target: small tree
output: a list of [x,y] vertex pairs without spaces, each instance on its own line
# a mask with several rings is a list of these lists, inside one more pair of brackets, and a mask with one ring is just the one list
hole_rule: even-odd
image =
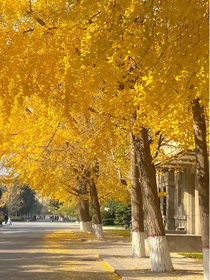
[[42,210],[42,205],[39,201],[39,200],[35,198],[34,203],[33,203],[31,211],[33,214],[40,215]]
[[118,204],[117,202],[115,213],[115,221],[114,221],[116,225],[123,225],[126,221],[129,222],[131,221],[131,206],[130,202],[128,205],[126,205],[120,202]]
[[22,207],[19,209],[19,213],[22,215],[29,215],[32,211],[33,205],[34,207],[35,199],[35,192],[28,187],[29,186],[25,186],[23,187],[21,192],[20,197],[22,199],[23,203]]
[[131,206],[129,202],[128,205],[121,203],[123,202],[110,201],[112,200],[108,201],[101,207],[101,209],[102,221],[103,225],[123,225],[125,221],[126,221],[130,222],[131,218]]
[[2,197],[5,204],[8,210],[8,212],[9,216],[14,215],[23,205],[23,200],[20,194],[21,194],[21,187],[16,185],[15,185],[8,187],[7,191],[4,193]]

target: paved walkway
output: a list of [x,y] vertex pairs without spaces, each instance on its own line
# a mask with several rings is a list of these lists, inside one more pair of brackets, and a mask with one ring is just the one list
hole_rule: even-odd
[[[177,254],[178,253],[171,253],[172,262],[174,267],[174,271],[170,273],[161,273],[151,272],[150,267],[150,261],[149,257],[141,259],[133,258],[131,256],[131,244],[129,244],[129,239],[113,235],[105,231],[105,239],[108,244],[106,245],[109,247],[108,243],[113,245],[111,251],[108,247],[105,254],[102,249],[99,253],[99,257],[117,274],[124,280],[132,280],[143,279],[147,280],[158,279],[156,278],[167,280],[167,279],[174,280],[184,279],[187,280],[203,280],[203,270],[202,263],[196,260],[187,258]],[[93,243],[92,244],[93,249],[96,242],[100,242],[103,244],[104,240],[98,241],[91,237],[91,235],[86,234],[82,233],[78,230],[73,232],[80,238],[84,241]]]
[[197,261],[182,257],[177,254],[171,254],[173,263],[175,270],[171,273],[154,273],[150,271],[150,264],[149,257],[144,259],[136,259],[131,257],[131,245],[128,239],[119,237],[109,233],[105,233],[105,239],[96,239],[92,235],[81,232],[78,225],[72,226],[68,224],[44,223],[32,223],[28,224],[20,224],[9,226],[4,226],[0,228],[0,279],[3,280],[89,280],[119,280],[120,278],[124,280],[131,280],[144,279],[149,280],[153,279],[176,280],[182,279],[191,280],[203,280],[203,271],[202,264]]
[[101,260],[99,258],[95,251],[93,251],[89,243],[83,242],[69,229],[67,224],[59,228],[59,225],[55,223],[48,223],[44,224],[32,223],[23,225],[14,223],[12,226],[4,226],[0,228],[0,279],[3,280],[119,280],[120,278]]

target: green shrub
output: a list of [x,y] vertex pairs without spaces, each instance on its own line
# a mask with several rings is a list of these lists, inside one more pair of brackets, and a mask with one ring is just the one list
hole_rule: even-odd
[[[10,217],[12,221],[24,221],[24,218],[21,216],[12,216]],[[0,221],[4,221],[4,217],[2,215],[0,218]]]
[[24,217],[20,216],[14,216],[10,217],[12,221],[24,221]]
[[127,221],[129,222],[131,219],[131,206],[129,202],[127,205],[122,203],[123,202],[118,202],[110,200],[107,201],[107,202],[102,205],[101,210],[102,224],[105,226],[109,225],[111,226],[116,225],[120,226],[124,225],[124,222]]

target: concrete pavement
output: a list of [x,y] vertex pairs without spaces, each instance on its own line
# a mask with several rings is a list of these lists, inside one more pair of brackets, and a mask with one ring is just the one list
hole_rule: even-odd
[[[140,279],[151,280],[158,279],[156,278],[167,280],[167,279],[174,280],[184,279],[187,280],[203,280],[203,271],[202,262],[192,259],[184,257],[176,253],[171,253],[172,262],[174,267],[174,271],[169,273],[163,273],[151,272],[150,265],[149,252],[147,247],[147,258],[132,258],[131,249],[131,244],[129,239],[121,237],[105,232],[105,239],[108,244],[112,244],[112,248],[111,250],[107,249],[106,253],[105,253],[99,251],[99,256],[110,268],[124,280],[136,280]],[[91,237],[91,235],[85,234],[77,230],[73,230],[74,233],[84,241],[93,243],[100,242],[104,243],[104,240],[98,241]]]
[[199,280],[203,279],[203,270],[200,264],[180,256],[177,254],[171,254],[173,264],[174,268],[174,271],[170,273],[158,273],[150,271],[150,262],[149,258],[141,259],[135,259],[128,255],[126,256],[112,256],[100,255],[100,258],[116,273],[124,280],[130,280],[145,279],[150,280],[159,278],[164,279],[176,280],[181,279],[189,280],[193,279]]
[[56,223],[32,223],[15,223],[11,226],[3,225],[0,229],[0,279],[3,280],[84,280],[119,280],[119,277],[101,261],[89,243],[81,241],[69,228],[73,229],[79,227],[72,224]]
[[153,279],[176,280],[182,279],[191,280],[199,280],[203,279],[203,272],[202,263],[181,256],[177,254],[171,254],[172,260],[175,270],[170,273],[155,273],[150,271],[150,262],[149,257],[142,259],[131,258],[131,244],[129,239],[117,236],[105,231],[105,239],[95,239],[92,235],[81,232],[78,224],[68,223],[51,223],[31,222],[29,223],[13,223],[12,227],[3,225],[0,229],[0,280],[28,280],[32,279],[47,280],[84,280],[107,280],[120,279],[112,273],[114,272],[124,280],[131,280],[144,279],[149,280]]

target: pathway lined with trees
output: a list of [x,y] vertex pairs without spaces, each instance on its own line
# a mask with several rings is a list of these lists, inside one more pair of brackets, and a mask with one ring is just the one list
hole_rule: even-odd
[[78,228],[78,225],[67,223],[54,223],[45,222],[41,223],[15,223],[15,225],[9,226],[4,226],[0,228],[0,278],[3,280],[10,280],[14,279],[23,280],[45,280],[49,279],[54,280],[60,279],[65,280],[73,279],[78,280],[84,279],[105,280],[115,280],[119,279],[111,270],[104,266],[102,261],[96,256],[96,251],[93,251],[89,244],[82,242],[72,233],[70,229]]
[[[79,230],[78,224],[72,223],[28,222],[16,222],[11,226],[6,225],[0,227],[0,260],[1,280],[7,280],[18,279],[22,280],[35,279],[43,279],[47,280],[52,279],[70,279],[101,280],[99,279],[117,280],[121,278],[135,280],[139,279],[139,274],[149,280],[157,277],[157,273],[149,271],[150,263],[149,258],[132,258],[131,253],[130,238],[124,238],[110,231],[105,231],[105,239],[100,239],[96,240],[92,234],[85,233]],[[184,258],[177,254],[172,254],[172,259],[175,271],[168,273],[158,273],[159,278],[175,280],[180,279],[190,279],[202,280],[203,274],[202,265],[197,261]],[[148,250],[146,247],[146,253],[148,256]]]
[[[136,1],[132,0],[122,1],[110,0],[93,2],[89,0],[68,2],[64,1],[18,1],[8,0],[3,2],[1,9],[1,19],[0,50],[3,58],[0,62],[0,122],[2,129],[0,143],[0,154],[2,170],[7,171],[1,179],[3,184],[14,184],[27,185],[42,194],[67,205],[78,204],[81,227],[85,232],[93,232],[98,239],[103,237],[100,207],[100,203],[106,199],[112,199],[131,202],[133,231],[132,248],[134,257],[145,257],[143,234],[144,229],[143,210],[145,216],[152,271],[160,272],[173,270],[158,200],[155,163],[169,158],[164,149],[175,145],[184,152],[188,149],[194,150],[196,155],[196,169],[199,197],[205,279],[209,279],[209,178],[207,142],[209,92],[208,85],[208,1],[193,1],[187,2],[176,0],[171,3],[157,0]],[[92,209],[93,226],[89,211],[90,204]]]

